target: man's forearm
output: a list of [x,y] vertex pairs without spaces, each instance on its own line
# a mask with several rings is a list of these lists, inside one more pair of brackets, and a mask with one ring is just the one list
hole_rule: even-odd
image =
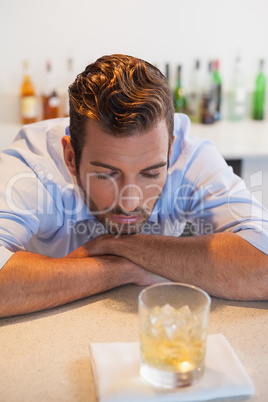
[[89,244],[88,252],[92,255],[105,254],[105,248],[107,253],[125,257],[142,267],[150,271],[174,281],[184,282],[199,286],[212,295],[230,299],[251,300],[268,298],[268,256],[263,253],[235,234],[229,233],[220,233],[220,234],[182,238],[138,234],[129,236],[122,236],[118,238],[111,236],[95,239],[96,243]]
[[138,281],[137,274],[137,270],[133,269],[134,265],[128,261],[121,258],[110,256],[91,258],[66,258],[54,259],[27,252],[16,252],[0,271],[0,317],[22,314],[49,308],[64,304],[79,299],[128,283]]

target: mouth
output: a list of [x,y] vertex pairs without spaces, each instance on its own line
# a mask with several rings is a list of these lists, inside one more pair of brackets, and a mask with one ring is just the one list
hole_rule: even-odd
[[121,215],[113,215],[115,216],[111,216],[110,219],[111,221],[120,224],[129,225],[138,223],[142,221],[145,218],[140,215],[127,216]]

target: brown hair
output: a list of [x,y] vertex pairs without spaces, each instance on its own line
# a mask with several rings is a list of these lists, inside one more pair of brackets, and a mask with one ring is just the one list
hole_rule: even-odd
[[171,144],[174,125],[174,114],[173,97],[165,77],[158,69],[146,61],[129,56],[116,54],[118,55],[103,56],[93,63],[87,66],[83,73],[78,75],[74,83],[69,86],[70,116],[70,135],[75,154],[76,168],[78,173],[82,150],[85,142],[85,124],[88,118],[93,119],[103,131],[116,136],[126,136],[144,132],[152,127],[163,118],[166,120],[169,134],[169,144]]

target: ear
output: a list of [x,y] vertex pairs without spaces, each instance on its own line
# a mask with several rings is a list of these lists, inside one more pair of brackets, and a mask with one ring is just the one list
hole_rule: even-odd
[[173,136],[169,151],[169,160],[170,160],[172,153],[173,145],[175,140],[175,136]]
[[65,135],[62,139],[61,141],[63,148],[63,154],[66,165],[68,169],[73,176],[76,176],[75,160],[75,156],[74,151],[72,146],[70,137]]

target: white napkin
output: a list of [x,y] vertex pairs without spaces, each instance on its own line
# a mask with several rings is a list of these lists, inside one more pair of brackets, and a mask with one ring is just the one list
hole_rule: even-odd
[[174,390],[163,391],[157,390],[145,382],[139,374],[139,343],[90,343],[92,364],[96,387],[96,391],[100,402],[147,402],[151,401],[158,402],[202,401],[220,398],[246,395],[250,395],[254,393],[254,385],[245,370],[232,348],[223,335],[208,335],[206,362],[206,368],[203,377],[194,385]]

